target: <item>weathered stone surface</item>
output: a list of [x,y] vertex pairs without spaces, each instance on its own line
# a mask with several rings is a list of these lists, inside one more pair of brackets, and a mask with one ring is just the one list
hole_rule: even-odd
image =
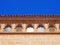
[[55,34],[53,35],[48,34],[50,35],[47,34],[45,35],[38,34],[40,35],[32,35],[34,34],[30,35],[29,34],[23,35],[19,34],[21,35],[9,35],[5,34],[7,35],[0,35],[0,45],[60,45],[60,35],[56,35]]

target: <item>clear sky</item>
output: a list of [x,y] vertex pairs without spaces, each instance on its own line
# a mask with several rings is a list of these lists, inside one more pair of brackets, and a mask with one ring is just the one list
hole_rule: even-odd
[[60,14],[60,0],[0,0],[0,14]]

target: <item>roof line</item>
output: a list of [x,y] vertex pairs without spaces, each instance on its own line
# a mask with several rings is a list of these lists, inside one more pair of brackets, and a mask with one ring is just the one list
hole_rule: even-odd
[[14,14],[7,14],[9,15],[5,14],[7,15],[1,15],[0,13],[0,16],[60,16],[59,14],[30,14],[32,15],[28,14],[21,14],[23,15],[18,14],[12,15]]

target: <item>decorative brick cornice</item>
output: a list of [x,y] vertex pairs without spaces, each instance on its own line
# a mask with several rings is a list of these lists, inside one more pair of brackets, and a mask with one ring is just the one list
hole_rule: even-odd
[[44,24],[44,22],[55,23],[57,22],[58,24],[60,21],[60,15],[19,15],[21,16],[17,15],[12,16],[14,15],[9,15],[7,16],[0,16],[0,23],[39,23],[43,22]]
[[[8,15],[8,16],[0,16],[0,26],[2,27],[0,28],[0,34],[60,34],[60,15],[21,15],[19,16],[19,15],[15,15],[14,17],[13,15]],[[31,32],[32,33],[26,32],[26,28],[30,26],[34,28],[34,32]],[[8,26],[12,28],[12,31],[11,32],[4,32],[4,29],[5,27]],[[37,28],[41,26],[42,27],[43,25],[44,29],[45,29],[45,32],[39,32],[37,31],[38,29]],[[52,26],[56,28],[55,32],[49,32],[49,27]],[[17,28],[17,26],[20,26],[21,25],[22,26],[22,29],[21,28],[22,32],[18,32],[15,30]],[[20,24],[20,23],[23,23],[23,24]],[[32,24],[32,23],[35,23],[35,24]],[[11,23],[13,23],[12,25]],[[17,23],[16,25],[15,23]],[[6,23],[8,23],[6,24]],[[36,26],[38,26],[36,27]],[[19,23],[19,24],[18,23]],[[29,23],[29,24],[28,23]],[[38,24],[37,23],[38,23]],[[39,23],[40,23],[40,24]],[[44,23],[44,24],[43,23]]]

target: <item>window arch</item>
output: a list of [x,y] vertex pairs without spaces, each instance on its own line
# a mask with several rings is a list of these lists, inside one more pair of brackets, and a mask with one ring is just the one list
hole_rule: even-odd
[[34,32],[34,31],[33,27],[28,27],[26,30],[26,32]]
[[37,28],[37,32],[44,32],[45,30],[44,25],[43,27],[43,23],[40,23]]
[[59,30],[60,28],[60,23],[59,25]]
[[26,32],[34,32],[34,29],[32,25],[28,25],[26,29]]
[[56,29],[54,26],[50,26],[49,29],[50,32],[55,32],[55,28]]
[[56,29],[55,24],[56,23],[50,23],[49,26],[49,31],[51,32],[55,32]]
[[17,25],[19,26],[15,26],[17,27],[15,28],[17,32],[22,32],[22,26],[21,25]]
[[9,25],[7,25],[4,29],[5,32],[11,32],[12,30],[11,26]]
[[44,32],[45,30],[46,29],[42,26],[40,26],[37,28],[38,32]]

